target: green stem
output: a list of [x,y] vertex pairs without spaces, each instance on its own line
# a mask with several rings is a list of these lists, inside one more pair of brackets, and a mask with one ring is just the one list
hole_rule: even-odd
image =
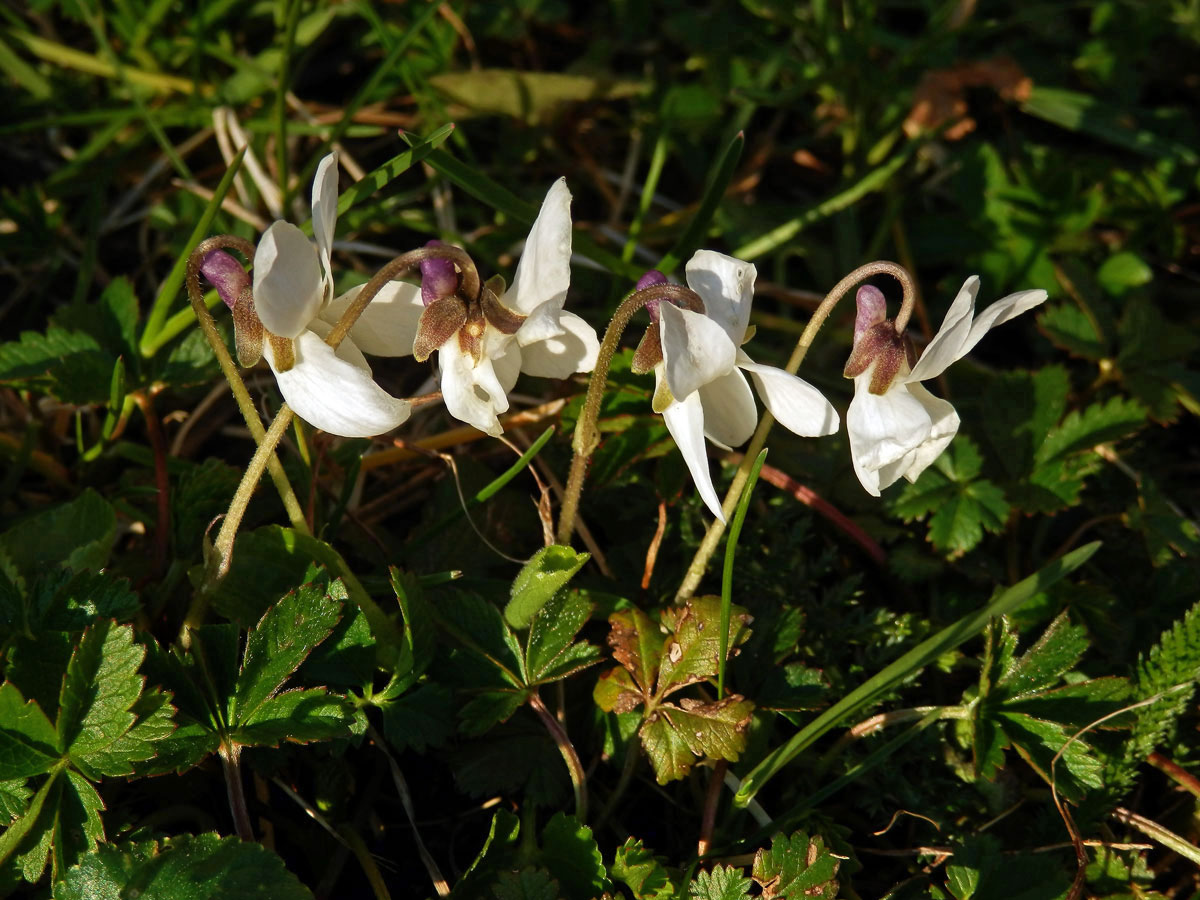
[[575,814],[580,823],[586,822],[587,806],[586,774],[578,755],[563,726],[549,710],[535,691],[530,696],[528,702],[541,720],[558,748],[567,765],[575,795]]
[[226,782],[228,799],[237,835],[245,842],[254,842],[254,836],[243,789],[240,765],[240,745],[223,743],[219,750],[219,754]]
[[[209,238],[198,245],[189,258],[186,278],[188,294],[194,314],[213,351],[251,434],[259,445],[266,434],[261,419],[210,312],[204,302],[199,283],[200,268],[206,255],[213,250],[228,248],[236,250],[248,258],[253,260],[255,246],[244,239],[226,235]],[[304,534],[310,534],[301,506],[279,461],[272,455],[268,464],[268,469],[293,528]]]
[[582,411],[576,424],[572,442],[574,451],[560,513],[557,542],[563,545],[568,545],[574,532],[580,498],[590,457],[599,443],[598,418],[612,360],[623,332],[634,314],[650,301],[679,301],[689,307],[702,312],[704,308],[702,299],[688,288],[673,284],[658,284],[627,294],[618,307],[606,331],[598,352],[597,361],[591,374]]
[[[839,281],[826,296],[809,321],[785,367],[786,372],[793,375],[798,370],[817,334],[839,300],[863,280],[878,274],[889,274],[899,280],[903,288],[903,301],[895,322],[898,333],[903,333],[911,314],[916,295],[915,285],[911,275],[895,262],[876,261],[859,267]],[[765,411],[730,485],[722,506],[725,520],[731,516],[754,464],[775,421],[770,411]],[[714,518],[696,552],[675,597],[676,603],[681,603],[694,595],[725,529],[725,522]]]

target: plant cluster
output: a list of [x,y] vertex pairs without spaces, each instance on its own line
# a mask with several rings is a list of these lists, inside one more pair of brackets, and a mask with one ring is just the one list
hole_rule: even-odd
[[1200,892],[1196,683],[1200,675],[1197,309],[1200,185],[1194,85],[1178,69],[1200,46],[1195,4],[1098,2],[1061,12],[1054,31],[1030,24],[1053,8],[927,2],[564,4],[185,3],[44,1],[4,13],[0,73],[15,98],[2,152],[32,178],[0,187],[0,276],[10,282],[0,372],[0,895],[64,898],[696,898],[1187,898]]

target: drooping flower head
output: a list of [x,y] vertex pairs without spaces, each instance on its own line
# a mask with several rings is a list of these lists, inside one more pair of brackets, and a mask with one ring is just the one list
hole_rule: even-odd
[[599,345],[595,332],[583,319],[563,309],[570,280],[571,233],[570,194],[563,178],[552,184],[529,234],[510,287],[499,276],[488,280],[472,295],[463,289],[461,274],[447,260],[428,260],[421,263],[422,285],[407,300],[418,316],[410,318],[411,332],[398,338],[397,348],[405,346],[421,362],[437,351],[444,404],[452,416],[494,436],[502,432],[498,416],[509,408],[507,395],[521,372],[541,377],[564,378],[576,372],[588,372],[594,366]]
[[332,152],[321,161],[314,181],[312,199],[314,245],[297,226],[278,220],[265,231],[254,254],[253,280],[249,283],[238,262],[220,250],[206,256],[201,269],[233,311],[239,361],[251,366],[262,354],[275,373],[281,394],[297,415],[316,427],[340,436],[365,437],[387,432],[408,418],[411,405],[388,394],[372,379],[371,370],[353,337],[344,339],[335,350],[323,340],[349,302],[344,297],[332,301],[333,281],[331,257],[337,210],[337,156]]
[[894,322],[886,317],[886,302],[880,290],[869,286],[861,287],[856,296],[857,310],[853,349],[843,374],[854,381],[854,395],[847,413],[847,429],[855,471],[865,489],[874,496],[902,477],[913,482],[946,448],[958,430],[960,420],[951,404],[932,395],[921,383],[941,374],[954,362],[966,355],[992,328],[1046,301],[1045,290],[1026,290],[999,299],[975,318],[974,313],[979,286],[978,276],[970,276],[959,291],[935,337],[918,360],[910,342],[896,330]]
[[[686,281],[701,303],[687,306],[663,299],[646,303],[653,321],[634,357],[634,372],[655,372],[656,384],[653,408],[660,413],[680,450],[704,502],[716,518],[725,520],[710,475],[704,438],[727,450],[746,441],[754,431],[758,418],[755,402],[744,372],[749,372],[766,407],[782,425],[798,435],[814,437],[834,433],[840,424],[837,413],[821,393],[805,381],[781,369],[756,363],[740,348],[753,335],[748,323],[757,270],[752,264],[712,251],[699,250],[686,265]],[[651,271],[637,283],[640,290],[667,283],[661,273]]]

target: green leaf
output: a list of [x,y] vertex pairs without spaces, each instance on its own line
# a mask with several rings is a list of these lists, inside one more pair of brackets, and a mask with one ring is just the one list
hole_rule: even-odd
[[751,876],[762,888],[764,898],[780,898],[784,900],[802,900],[809,897],[830,900],[837,896],[839,884],[835,878],[841,861],[828,850],[819,834],[811,837],[803,831],[797,831],[790,836],[776,835],[769,850],[760,848],[756,853]]
[[771,777],[831,728],[859,713],[892,687],[981,631],[992,617],[1014,611],[1034,596],[1084,563],[1100,546],[1097,541],[1067,553],[1038,572],[996,595],[983,609],[969,614],[927,639],[848,694],[808,724],[782,747],[773,751],[746,776],[734,802],[743,807]]
[[[687,685],[717,676],[721,643],[720,629],[721,617],[721,602],[719,597],[705,596],[688,600],[683,607],[673,610],[675,618],[672,638],[667,640],[660,663],[657,690],[658,697],[666,696]],[[745,609],[736,605],[731,607],[727,646],[731,651],[750,637],[748,626],[750,617]]]
[[710,872],[701,871],[697,873],[695,880],[689,885],[689,897],[693,900],[738,900],[750,896],[751,879],[744,876],[742,870],[731,866],[716,865]]
[[0,780],[22,779],[50,771],[61,754],[57,752],[57,737],[54,727],[34,701],[26,701],[17,688],[8,681],[0,687]]
[[455,717],[452,694],[448,687],[431,682],[419,686],[414,690],[382,706],[384,734],[395,749],[402,751],[410,748],[422,754],[429,747],[442,747],[453,733],[455,725]]
[[893,512],[909,521],[932,514],[929,520],[929,539],[938,550],[953,558],[964,554],[979,543],[984,531],[997,532],[1003,530],[1010,509],[1001,490],[990,481],[977,478],[982,466],[982,458],[974,444],[961,434],[949,449],[912,484],[907,484],[891,504]]
[[104,840],[104,829],[99,813],[104,807],[103,802],[93,786],[79,773],[68,769],[55,812],[51,845],[53,850],[52,865],[53,878],[57,880],[86,853],[94,849],[98,843]]
[[133,285],[126,276],[112,279],[96,302],[77,301],[56,311],[53,316],[53,324],[63,329],[87,334],[95,338],[114,360],[122,355],[136,365],[136,328],[139,315],[138,302]]
[[994,837],[985,834],[969,837],[960,847],[955,847],[953,861],[946,869],[946,886],[956,900],[971,900],[984,882],[990,878],[1002,861],[999,843]]
[[1082,411],[1074,411],[1055,429],[1049,433],[1037,453],[1036,458],[1039,466],[1044,466],[1071,454],[1090,449],[1098,444],[1112,441],[1134,432],[1146,422],[1147,410],[1137,401],[1117,396],[1104,403],[1092,404]]
[[1072,625],[1064,611],[1055,619],[1036,642],[1020,658],[1016,660],[1000,680],[1006,696],[1016,698],[1050,687],[1058,682],[1061,676],[1073,668],[1090,646],[1086,629]]
[[313,649],[328,637],[340,618],[341,603],[331,598],[326,584],[307,584],[284,597],[268,611],[247,637],[243,660],[229,714],[230,723],[245,724],[255,721],[260,708],[277,692]]
[[485,881],[485,876],[490,870],[499,866],[509,855],[515,846],[520,829],[520,821],[516,815],[505,809],[498,809],[494,815],[490,825],[489,832],[480,851],[455,887],[455,893],[461,896],[472,896],[479,893]]
[[609,618],[610,630],[608,641],[614,656],[631,674],[638,688],[648,697],[652,694],[657,678],[665,641],[665,637],[645,613],[635,607],[613,613]]
[[468,651],[487,662],[497,676],[514,687],[523,687],[522,670],[523,657],[519,643],[495,607],[478,596],[455,592],[441,600],[438,609],[438,620]]
[[52,770],[49,778],[43,782],[24,814],[0,833],[0,865],[4,864],[19,850],[24,848],[25,852],[18,857],[18,864],[26,881],[34,882],[40,878],[50,846],[50,815],[43,815],[47,800],[52,794],[51,809],[55,806],[60,788],[60,777],[64,767],[58,766]]
[[76,404],[103,403],[108,399],[109,385],[115,358],[103,349],[93,336],[85,332],[68,330],[51,325],[44,333],[28,331],[22,333],[18,341],[0,344],[0,382],[9,382],[46,391],[65,403]]
[[479,115],[501,115],[520,119],[531,124],[549,116],[562,104],[570,102],[594,102],[621,99],[634,96],[645,91],[648,86],[645,82],[575,74],[497,69],[480,69],[469,71],[440,73],[429,78],[429,83],[449,101],[463,107],[453,114],[455,119]]
[[1123,251],[1115,254],[1107,259],[1096,272],[1096,280],[1107,292],[1116,297],[1122,297],[1131,289],[1148,283],[1153,280],[1153,272],[1149,265],[1132,251]]
[[699,758],[706,757],[736,761],[745,748],[746,734],[755,704],[735,694],[713,703],[687,699],[681,700],[679,705],[661,703],[646,720],[640,732],[643,744],[660,784],[684,777]]
[[509,600],[504,613],[505,620],[511,627],[521,629],[528,627],[536,614],[579,570],[590,557],[587,553],[576,553],[572,548],[559,545],[550,545],[539,550],[520,571],[513,583]]
[[210,900],[214,897],[238,898],[242,900],[311,900],[312,894],[287,870],[279,857],[256,843],[243,842],[235,837],[222,838],[214,834],[168,838],[160,845],[154,842],[102,847],[65,873],[64,879],[55,886],[54,900],[125,900],[135,888],[139,900]]
[[403,615],[405,626],[395,667],[394,680],[385,693],[388,698],[398,695],[413,685],[424,673],[434,658],[436,646],[436,633],[432,617],[423,597],[421,588],[416,578],[392,566],[390,570],[390,580]]
[[319,688],[307,689],[294,689],[272,696],[256,706],[253,712],[236,722],[231,733],[233,742],[244,745],[277,746],[285,741],[303,743],[349,736],[355,719],[353,707],[346,698]]
[[1109,351],[1109,343],[1099,331],[1095,319],[1072,301],[1064,301],[1059,303],[1047,304],[1037,317],[1038,326],[1050,341],[1061,349],[1075,356],[1092,361],[1097,361],[1107,356]]
[[62,566],[77,572],[86,569],[99,570],[106,564],[117,536],[116,515],[112,505],[91,488],[86,488],[75,500],[33,515],[0,536],[0,553],[6,556],[25,577],[32,577],[47,566]]
[[563,895],[559,885],[544,868],[527,868],[517,872],[500,872],[492,889],[492,896],[497,900],[559,900]]
[[130,590],[127,580],[106,574],[86,572],[74,574],[65,568],[44,570],[23,593],[0,573],[0,626],[23,630],[37,637],[47,631],[80,631],[101,618],[125,621],[133,618],[141,608],[140,599]]
[[1025,714],[1005,711],[998,715],[1001,726],[1017,751],[1047,783],[1051,782],[1052,759],[1062,751],[1054,768],[1055,782],[1060,793],[1069,800],[1077,803],[1083,796],[1087,787],[1100,788],[1103,784],[1102,774],[1103,765],[1083,739],[1070,740],[1076,729],[1069,731],[1058,723],[1041,720]]
[[599,661],[600,650],[587,642],[572,644],[573,639],[590,617],[593,605],[575,594],[561,592],[550,598],[534,617],[527,643],[525,666],[528,684],[539,684],[561,679]]
[[676,889],[664,865],[643,845],[640,839],[629,837],[624,844],[616,849],[611,871],[612,877],[624,883],[631,891],[635,900],[667,900],[674,897]]
[[541,861],[559,882],[565,897],[587,900],[609,889],[610,885],[601,854],[590,829],[571,816],[560,812],[554,815],[543,830]]
[[478,694],[459,711],[460,727],[464,734],[475,736],[485,733],[496,725],[509,719],[524,703],[526,699],[524,693],[516,691],[486,691]]
[[86,630],[72,655],[62,687],[56,724],[59,752],[70,754],[74,761],[83,760],[106,749],[131,728],[137,717],[130,710],[141,694],[144,681],[137,671],[145,655],[145,649],[133,641],[132,627],[102,621]]
[[7,827],[9,823],[23,814],[27,807],[29,799],[33,796],[33,791],[27,786],[25,777],[12,780],[0,781],[0,823]]
[[993,449],[992,456],[1012,479],[1028,476],[1033,467],[1034,455],[1048,433],[1060,420],[1065,411],[1070,387],[1069,374],[1063,366],[1051,365],[1031,374],[1026,372],[1009,372],[998,374],[985,390],[981,405],[988,411],[982,420],[985,432]]

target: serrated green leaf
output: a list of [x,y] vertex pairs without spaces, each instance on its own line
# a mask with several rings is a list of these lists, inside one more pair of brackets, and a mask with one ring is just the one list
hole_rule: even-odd
[[410,748],[422,754],[428,747],[441,747],[453,733],[455,726],[455,717],[452,692],[446,687],[431,681],[382,706],[384,734],[395,749],[402,751]]
[[130,360],[136,360],[138,356],[136,348],[136,327],[138,319],[138,301],[132,284],[127,277],[122,276],[113,279],[95,302],[78,301],[56,310],[53,316],[53,324],[63,329],[87,334],[95,338],[114,357],[123,356]]
[[1047,688],[1057,683],[1061,676],[1072,668],[1090,647],[1086,629],[1071,624],[1064,611],[1051,623],[1039,638],[1004,674],[999,681],[1006,697],[1019,698],[1030,693]]
[[1074,732],[1057,723],[1044,721],[1022,713],[1002,711],[997,718],[1016,750],[1048,784],[1051,780],[1051,760],[1062,750],[1055,767],[1055,783],[1062,796],[1073,802],[1079,802],[1087,787],[1098,788],[1102,786],[1103,765],[1083,739],[1070,740]]
[[337,580],[328,586],[328,597],[342,604],[342,617],[328,638],[315,647],[301,666],[300,678],[308,683],[318,683],[328,686],[365,690],[371,686],[376,668],[376,642],[366,618],[356,606],[346,603],[348,598],[341,582]]
[[18,340],[0,345],[0,381],[25,385],[49,392],[62,401],[73,404],[103,403],[107,399],[109,382],[115,357],[103,349],[93,336],[85,332],[68,330],[51,325],[44,333],[24,331]]
[[47,566],[62,566],[77,572],[87,569],[99,570],[106,564],[117,536],[116,514],[112,506],[94,490],[87,488],[74,500],[31,516],[0,536],[0,550],[28,579]]
[[211,724],[188,720],[180,714],[180,721],[171,733],[155,741],[153,757],[134,764],[134,771],[141,776],[148,776],[184,772],[217,751],[220,745],[220,735]]
[[515,687],[523,686],[523,655],[518,641],[504,621],[498,609],[478,596],[456,592],[441,600],[438,609],[439,620],[469,652],[486,661],[504,681]]
[[559,885],[544,868],[527,868],[517,872],[500,872],[495,883],[492,887],[492,896],[497,900],[559,900],[563,895]]
[[1108,355],[1108,341],[1098,332],[1095,320],[1070,300],[1055,304],[1047,304],[1037,317],[1038,326],[1050,341],[1067,352],[1085,359],[1096,361]]
[[1036,458],[1039,467],[1057,461],[1068,455],[1126,436],[1141,427],[1146,419],[1146,409],[1136,401],[1117,396],[1104,403],[1092,404],[1082,411],[1074,411],[1055,429],[1051,431],[1037,453]]
[[277,746],[286,741],[303,743],[349,736],[354,719],[353,707],[346,698],[320,688],[306,689],[297,688],[277,694],[256,705],[253,712],[233,726],[231,737],[234,742],[242,745]]
[[837,895],[839,884],[835,878],[841,862],[828,849],[820,835],[810,836],[803,831],[797,831],[789,837],[779,834],[774,837],[769,850],[760,848],[756,853],[752,869],[752,879],[761,886],[764,898],[780,898],[784,900],[801,900],[809,897],[831,900]]
[[571,643],[590,616],[594,606],[577,595],[563,591],[551,597],[533,618],[527,643],[525,669],[529,685],[545,683],[566,677],[598,661],[600,657],[599,649],[585,642]]
[[572,816],[559,812],[552,817],[543,830],[541,861],[560,884],[564,897],[587,900],[607,890],[610,886],[602,856],[590,829]]
[[417,578],[392,566],[389,571],[391,584],[402,612],[405,626],[395,667],[393,681],[384,692],[385,698],[395,697],[412,686],[424,673],[434,658],[436,643],[436,635],[433,619],[426,605]]
[[599,708],[606,712],[627,713],[648,700],[648,696],[634,683],[633,678],[626,669],[618,667],[601,674],[593,691],[593,698]]
[[524,693],[516,691],[486,691],[478,694],[459,711],[460,728],[465,735],[478,736],[488,731],[496,725],[509,719],[524,703],[526,698]]
[[50,771],[61,754],[57,752],[57,737],[54,727],[36,703],[24,699],[18,689],[8,681],[0,686],[0,780],[22,779]]
[[145,648],[133,641],[132,627],[101,621],[84,632],[72,656],[62,685],[56,727],[59,751],[70,756],[77,765],[90,766],[92,756],[102,759],[105,752],[132,727],[137,718],[131,709],[142,693],[143,679],[137,671],[145,655]]
[[498,809],[494,815],[482,848],[465,872],[455,888],[455,892],[464,896],[472,894],[471,888],[481,884],[483,880],[481,876],[507,856],[515,845],[520,829],[520,821],[516,815],[505,809]]
[[[705,596],[688,600],[683,607],[675,609],[674,634],[665,644],[658,673],[657,696],[664,697],[692,683],[716,676],[720,651],[721,602],[719,597]],[[731,607],[728,646],[731,655],[737,646],[749,638],[748,624],[750,617],[744,608],[735,605]]]
[[54,815],[52,838],[52,879],[57,880],[86,853],[92,851],[98,843],[104,840],[104,829],[99,813],[104,807],[103,801],[92,785],[79,773],[68,769]]
[[662,704],[647,718],[640,731],[642,742],[660,784],[684,777],[699,758],[708,757],[736,761],[745,747],[746,735],[754,704],[738,695],[731,695],[720,701],[711,703],[687,699],[680,700],[680,705]]
[[1070,379],[1065,366],[1049,365],[1034,373],[1020,372],[999,373],[989,384],[983,396],[981,406],[988,411],[981,421],[994,451],[991,455],[1011,478],[1025,477],[1033,467],[1034,455],[1048,433],[1060,420],[1065,411],[1070,387]]
[[716,865],[710,872],[701,871],[696,874],[696,878],[689,886],[689,896],[694,900],[741,900],[749,895],[751,879],[744,876],[742,870],[731,866]]
[[188,466],[178,477],[173,489],[171,508],[174,526],[175,546],[186,552],[198,554],[204,535],[216,517],[226,510],[241,478],[240,471],[221,460],[210,457],[198,465]]
[[[0,866],[17,854],[17,863],[26,881],[35,882],[41,876],[50,847],[52,817],[49,813],[54,807],[61,788],[61,775],[64,767],[59,765],[52,770],[48,779],[42,783],[23,815],[0,833]],[[50,811],[46,807],[47,798],[51,800]]]
[[578,553],[568,546],[550,545],[539,550],[520,571],[513,583],[504,615],[505,620],[511,627],[521,629],[529,626],[537,613],[579,570],[590,557],[587,553]]
[[284,597],[265,614],[257,626],[248,634],[243,659],[230,709],[229,721],[236,726],[262,720],[257,718],[260,707],[267,703],[299,667],[312,649],[328,637],[340,618],[341,603],[331,598],[327,587],[320,583],[306,585]]
[[654,690],[659,670],[665,639],[659,628],[640,609],[631,608],[613,613],[609,618],[610,632],[607,640],[617,661],[627,669],[642,692],[648,697]]
[[134,888],[140,900],[211,900],[214,896],[250,900],[311,900],[312,894],[287,870],[279,857],[256,843],[242,841],[235,837],[222,838],[214,834],[168,838],[159,846],[152,842],[130,845],[104,846],[67,871],[62,881],[55,885],[54,900],[125,900]]
[[13,779],[15,780],[0,781],[0,822],[7,828],[11,821],[22,815],[28,806],[28,802],[34,792],[28,786],[25,778]]
[[635,900],[667,900],[675,896],[675,887],[665,867],[649,850],[644,847],[641,840],[631,837],[626,839],[624,844],[616,849],[611,871],[612,877],[624,883],[631,891]]
[[953,860],[946,868],[946,886],[956,900],[971,900],[984,882],[989,879],[1001,861],[999,841],[987,834],[969,837],[961,846],[955,848]]
[[[1005,700],[1003,708],[1008,711],[1025,713],[1035,718],[1058,722],[1077,729],[1096,722],[1128,704],[1133,689],[1126,678],[1109,676],[1089,680],[1035,693],[1022,698]],[[1130,721],[1125,715],[1105,721],[1105,727],[1123,727]]]
[[100,775],[111,776],[132,774],[138,768],[135,764],[156,757],[160,751],[159,742],[173,735],[176,729],[174,718],[175,710],[170,704],[168,695],[155,691],[142,693],[130,710],[136,718],[136,724],[109,745],[88,754],[84,757],[73,753],[72,760],[83,773],[94,779]]

